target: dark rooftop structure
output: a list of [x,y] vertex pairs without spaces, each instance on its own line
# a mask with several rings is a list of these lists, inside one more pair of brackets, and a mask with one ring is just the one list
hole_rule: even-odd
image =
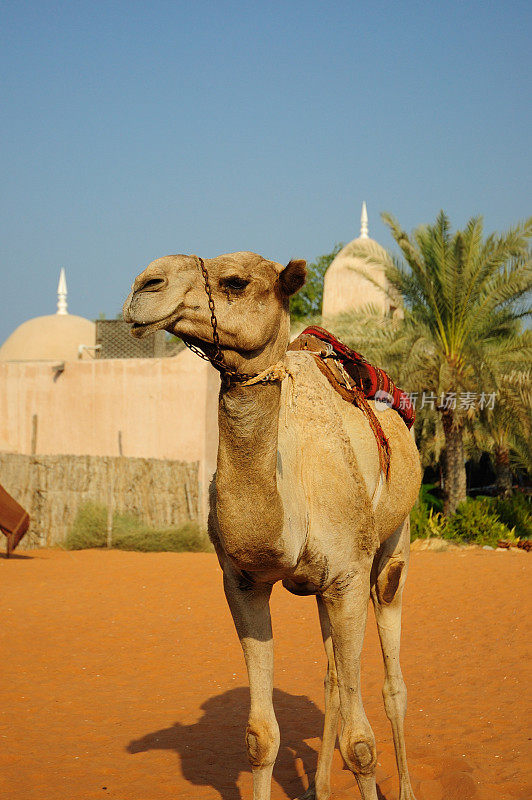
[[141,339],[137,339],[131,336],[129,324],[119,318],[112,320],[96,320],[96,348],[95,355],[97,359],[136,358],[157,358],[175,355],[181,348],[178,342],[168,340],[165,330],[160,330],[151,335]]

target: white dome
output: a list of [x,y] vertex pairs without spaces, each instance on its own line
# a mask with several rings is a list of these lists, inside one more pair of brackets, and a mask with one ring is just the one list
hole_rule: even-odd
[[0,348],[0,361],[69,361],[78,359],[79,345],[95,346],[96,328],[94,323],[87,319],[74,315],[61,313],[31,319],[21,324],[8,338]]
[[[387,285],[384,267],[374,264],[368,264],[361,255],[361,251],[384,261],[387,253],[384,248],[367,236],[367,216],[365,204],[363,205],[361,224],[361,235],[342,248],[331,263],[324,276],[323,308],[322,313],[324,317],[331,317],[344,312],[352,311],[370,304],[377,307],[384,315],[390,311],[390,302],[385,293]],[[372,280],[367,280],[362,273],[368,274]]]

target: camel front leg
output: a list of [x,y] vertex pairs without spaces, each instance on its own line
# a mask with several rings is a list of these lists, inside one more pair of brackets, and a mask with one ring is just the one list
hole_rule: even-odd
[[342,755],[347,766],[353,773],[358,784],[362,800],[378,800],[375,777],[377,757],[374,734],[366,717],[362,702],[360,680],[360,660],[367,616],[367,610],[370,588],[371,559],[363,556],[359,561],[338,578],[324,593],[323,598],[330,622],[337,673],[342,723],[339,741]]
[[300,800],[327,800],[330,796],[330,774],[337,735],[340,704],[336,666],[334,655],[330,623],[328,615],[323,599],[318,595],[316,596],[322,636],[327,657],[327,671],[324,683],[325,693],[325,715],[323,736],[318,761],[314,784],[310,786]]
[[233,571],[224,570],[224,587],[226,596],[243,651],[249,678],[250,694],[250,710],[246,732],[246,747],[253,774],[253,800],[270,800],[272,771],[279,747],[279,729],[274,711],[272,698],[273,688],[273,641],[269,603],[272,585],[261,585],[248,588],[240,588],[238,577]]
[[409,777],[407,762],[404,732],[404,720],[407,704],[407,692],[402,674],[399,660],[401,629],[402,595],[408,566],[410,543],[410,526],[408,518],[381,547],[376,556],[373,570],[371,592],[383,656],[385,675],[383,696],[386,714],[391,724],[400,783],[400,800],[415,800]]

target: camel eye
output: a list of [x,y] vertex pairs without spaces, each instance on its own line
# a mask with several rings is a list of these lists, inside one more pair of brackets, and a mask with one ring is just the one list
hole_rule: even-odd
[[240,291],[246,288],[249,283],[249,281],[238,276],[231,276],[222,280],[221,283],[224,288],[228,288],[236,291]]

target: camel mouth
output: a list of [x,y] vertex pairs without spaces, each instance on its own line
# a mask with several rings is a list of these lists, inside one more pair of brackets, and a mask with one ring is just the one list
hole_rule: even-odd
[[135,338],[140,339],[147,335],[154,332],[159,329],[160,329],[160,325],[157,323],[144,324],[140,323],[133,323],[131,327],[131,335]]
[[179,315],[174,313],[163,319],[148,323],[133,322],[131,326],[131,335],[135,338],[139,339],[144,337],[168,326],[176,321]]

